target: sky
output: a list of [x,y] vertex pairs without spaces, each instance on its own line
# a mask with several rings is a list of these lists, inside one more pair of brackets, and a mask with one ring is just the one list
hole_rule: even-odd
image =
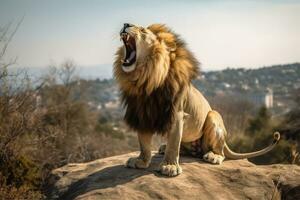
[[241,0],[237,1],[231,0],[211,0],[207,1],[193,0],[182,1],[178,0],[153,0],[149,1],[135,0],[120,1],[112,0],[0,0],[0,27],[12,22],[16,24],[24,16],[23,21],[9,47],[6,55],[7,59],[18,56],[17,65],[23,67],[37,67],[43,69],[53,63],[60,63],[67,59],[71,59],[83,69],[98,69],[109,76],[111,75],[112,64],[117,47],[121,45],[118,34],[123,24],[127,22],[143,26],[147,26],[153,23],[164,23],[180,34],[187,43],[189,48],[196,56],[202,64],[202,70],[218,70],[228,67],[235,68],[240,67],[253,68],[277,64],[300,62],[300,1],[290,0]]

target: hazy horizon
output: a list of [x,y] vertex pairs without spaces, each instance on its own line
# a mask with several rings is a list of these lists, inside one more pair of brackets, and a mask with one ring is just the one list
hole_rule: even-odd
[[224,69],[228,67],[235,68],[241,67],[254,68],[279,64],[300,62],[300,2],[291,0],[285,1],[281,0],[265,1],[200,1],[188,1],[184,2],[178,1],[138,1],[134,0],[126,3],[119,1],[72,1],[68,0],[62,1],[55,0],[51,1],[35,1],[31,0],[21,1],[14,0],[8,1],[0,0],[0,27],[10,22],[17,23],[24,15],[24,19],[9,47],[6,58],[18,56],[18,67],[39,67],[43,68],[53,63],[59,64],[66,59],[73,59],[75,63],[85,69],[91,66],[99,66],[103,72],[111,73],[111,66],[116,48],[121,45],[118,36],[119,31],[125,21],[144,26],[154,23],[165,23],[182,36],[202,64],[202,70],[206,71]]

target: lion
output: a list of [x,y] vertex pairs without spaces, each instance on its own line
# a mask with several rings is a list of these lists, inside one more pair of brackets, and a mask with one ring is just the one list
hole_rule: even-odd
[[168,27],[162,24],[155,24],[151,25],[146,28],[131,24],[125,23],[120,32],[120,37],[124,44],[117,50],[114,65],[114,76],[119,86],[123,104],[126,109],[124,119],[128,126],[132,129],[137,132],[140,148],[140,156],[128,159],[126,166],[130,168],[140,168],[144,169],[149,167],[151,159],[151,142],[153,134],[160,134],[165,136],[167,141],[166,146],[162,146],[161,150],[164,154],[163,160],[159,166],[158,171],[162,174],[168,176],[177,176],[183,171],[179,164],[179,155],[181,145],[188,144],[199,139],[201,149],[203,153],[203,160],[213,164],[221,164],[225,158],[232,159],[240,159],[249,158],[267,153],[275,147],[279,140],[280,136],[279,132],[274,133],[274,139],[271,145],[259,151],[248,153],[236,153],[230,150],[225,140],[227,135],[223,120],[220,114],[212,108],[201,92],[194,87],[191,81],[199,75],[199,63],[191,51],[189,51],[184,41]]

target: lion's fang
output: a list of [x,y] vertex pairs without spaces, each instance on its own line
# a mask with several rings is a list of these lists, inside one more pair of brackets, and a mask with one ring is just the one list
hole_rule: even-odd
[[124,60],[125,59],[121,59],[121,62],[124,63],[129,63],[128,59]]

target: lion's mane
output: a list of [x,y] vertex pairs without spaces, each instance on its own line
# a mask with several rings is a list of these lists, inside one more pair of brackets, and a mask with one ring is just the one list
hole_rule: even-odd
[[164,134],[170,130],[174,121],[174,115],[178,107],[178,103],[186,96],[187,89],[192,79],[197,76],[199,69],[199,64],[191,52],[187,48],[185,43],[180,38],[180,37],[164,25],[160,24],[154,24],[148,27],[158,38],[151,50],[152,53],[145,59],[136,63],[137,67],[133,72],[127,73],[122,70],[122,63],[121,59],[125,56],[122,46],[116,53],[116,59],[114,63],[114,76],[119,85],[121,92],[122,101],[126,111],[124,118],[127,124],[133,129],[142,133],[155,133]]

